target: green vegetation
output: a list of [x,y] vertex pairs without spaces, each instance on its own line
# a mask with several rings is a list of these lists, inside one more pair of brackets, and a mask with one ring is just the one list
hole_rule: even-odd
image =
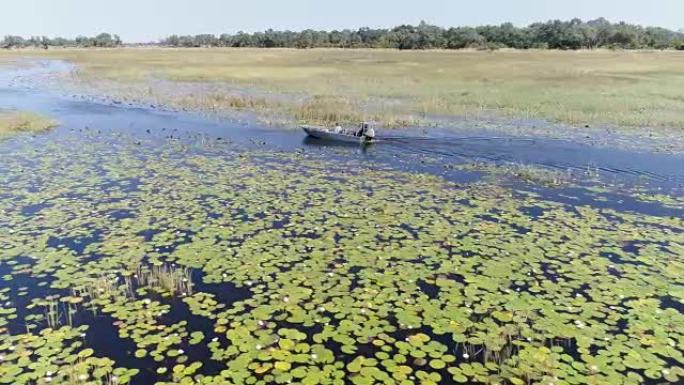
[[[680,383],[684,376],[684,285],[684,218],[595,207],[589,203],[572,206],[488,181],[458,185],[430,175],[358,167],[358,160],[332,161],[322,156],[265,151],[249,151],[225,142],[196,149],[187,143],[130,137],[119,132],[97,134],[87,131],[65,134],[41,146],[26,142],[2,148],[4,165],[0,187],[0,223],[2,287],[0,293],[0,384],[94,383],[139,384],[137,366],[156,375],[156,384],[404,384],[621,384]],[[112,328],[116,346],[132,346],[121,363],[88,344],[99,336],[85,325],[59,326],[66,319],[54,310],[55,303],[73,304],[76,314],[96,314],[99,328]],[[682,208],[681,196],[648,196],[656,206],[660,200]],[[616,195],[598,192],[582,192],[598,199]],[[36,294],[35,287],[44,287],[51,297]]]
[[[610,124],[625,127],[684,127],[684,101],[680,95],[684,85],[684,52],[664,51],[499,51],[495,52],[459,51],[340,50],[334,49],[306,50],[274,49],[157,49],[142,49],[35,51],[32,55],[66,59],[77,63],[83,69],[73,76],[84,86],[123,100],[142,101],[182,108],[194,108],[207,111],[226,112],[244,109],[255,112],[266,121],[293,123],[299,121],[331,124],[338,121],[352,123],[364,120],[374,120],[388,126],[438,123],[448,125],[450,119],[500,116],[528,119],[541,118],[581,125]],[[3,56],[27,55],[21,52],[6,52]]]
[[58,37],[54,38],[44,37],[36,37],[24,38],[20,36],[6,36],[0,42],[0,48],[17,48],[38,47],[46,49],[50,47],[79,47],[83,48],[96,47],[106,47],[108,48],[121,46],[122,42],[118,35],[112,35],[108,33],[101,33],[94,37],[79,36],[73,39]]
[[175,47],[221,47],[298,48],[382,48],[413,49],[511,48],[522,49],[536,48],[563,49],[598,48],[649,49],[684,49],[684,34],[657,27],[645,27],[624,23],[612,23],[602,18],[585,22],[578,19],[567,21],[554,20],[542,23],[534,23],[527,27],[519,28],[510,23],[474,27],[443,28],[423,23],[416,26],[404,25],[389,29],[378,29],[362,28],[357,30],[325,31],[306,30],[299,32],[270,30],[249,34],[241,32],[235,35],[225,34],[218,36],[207,34],[191,36],[171,36],[163,40],[160,44]]
[[18,134],[43,132],[55,126],[56,125],[55,121],[38,114],[30,112],[15,111],[9,110],[0,110],[0,138]]

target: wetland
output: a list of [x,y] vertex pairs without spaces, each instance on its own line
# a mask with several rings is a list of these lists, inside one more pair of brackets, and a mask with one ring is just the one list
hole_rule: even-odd
[[335,146],[304,138],[298,130],[270,127],[254,117],[229,118],[96,97],[49,87],[36,80],[58,78],[78,64],[50,60],[0,69],[0,107],[48,118],[57,125],[47,132],[14,134],[0,142],[0,384],[472,384],[656,384],[681,382],[684,377],[684,161],[682,154],[637,150],[628,146],[593,146],[582,141],[434,127],[426,133],[415,127],[384,132],[386,141],[369,147]]

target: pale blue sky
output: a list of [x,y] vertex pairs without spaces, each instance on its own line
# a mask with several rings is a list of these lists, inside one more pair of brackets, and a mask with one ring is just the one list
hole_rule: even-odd
[[404,23],[416,23],[423,20],[442,26],[476,25],[509,21],[519,25],[551,19],[569,19],[576,17],[587,19],[603,16],[612,21],[624,21],[665,27],[677,30],[684,27],[684,0],[397,0],[162,0],[0,0],[0,37],[7,34],[60,36],[71,37],[80,34],[91,35],[103,31],[117,33],[127,42],[155,40],[174,33],[185,34],[235,32],[242,30],[252,32],[269,28],[299,30],[307,28],[324,29],[370,27],[388,27]]

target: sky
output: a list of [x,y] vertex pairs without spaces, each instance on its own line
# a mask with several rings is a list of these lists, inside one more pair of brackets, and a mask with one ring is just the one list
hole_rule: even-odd
[[445,27],[490,24],[498,24],[509,21],[517,25],[526,25],[540,20],[581,18],[586,20],[601,17],[614,21],[624,21],[646,25],[660,26],[676,30],[684,28],[684,0],[423,0],[168,0],[0,0],[0,35],[45,36],[74,37],[78,35],[94,35],[102,31],[119,34],[125,42],[140,42],[157,40],[171,34],[232,33],[239,31],[254,32],[270,28],[297,30],[308,29],[335,29],[367,27],[390,27],[406,23],[416,24],[422,20]]

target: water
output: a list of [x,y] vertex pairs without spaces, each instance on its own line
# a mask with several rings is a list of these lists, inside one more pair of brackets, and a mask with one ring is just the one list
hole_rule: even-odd
[[600,173],[609,180],[619,182],[640,182],[657,187],[667,188],[684,186],[684,155],[627,151],[613,148],[600,148],[565,140],[498,135],[494,136],[487,132],[465,132],[435,128],[423,131],[413,130],[394,130],[381,133],[377,144],[365,147],[324,142],[308,138],[297,128],[272,128],[261,126],[255,121],[239,123],[188,113],[163,111],[158,108],[117,104],[108,100],[104,101],[42,90],[36,85],[42,77],[73,70],[73,65],[60,61],[43,61],[38,67],[6,72],[0,78],[0,105],[7,108],[40,112],[57,118],[62,128],[108,130],[136,135],[191,140],[200,137],[206,140],[227,140],[250,147],[264,146],[270,149],[288,151],[332,151],[337,155],[342,154],[351,156],[369,164],[378,162],[406,169],[419,169],[423,171],[443,173],[440,169],[419,165],[425,156],[440,165],[477,161],[486,161],[501,164],[511,163],[538,166],[555,170],[580,172],[588,170]]

